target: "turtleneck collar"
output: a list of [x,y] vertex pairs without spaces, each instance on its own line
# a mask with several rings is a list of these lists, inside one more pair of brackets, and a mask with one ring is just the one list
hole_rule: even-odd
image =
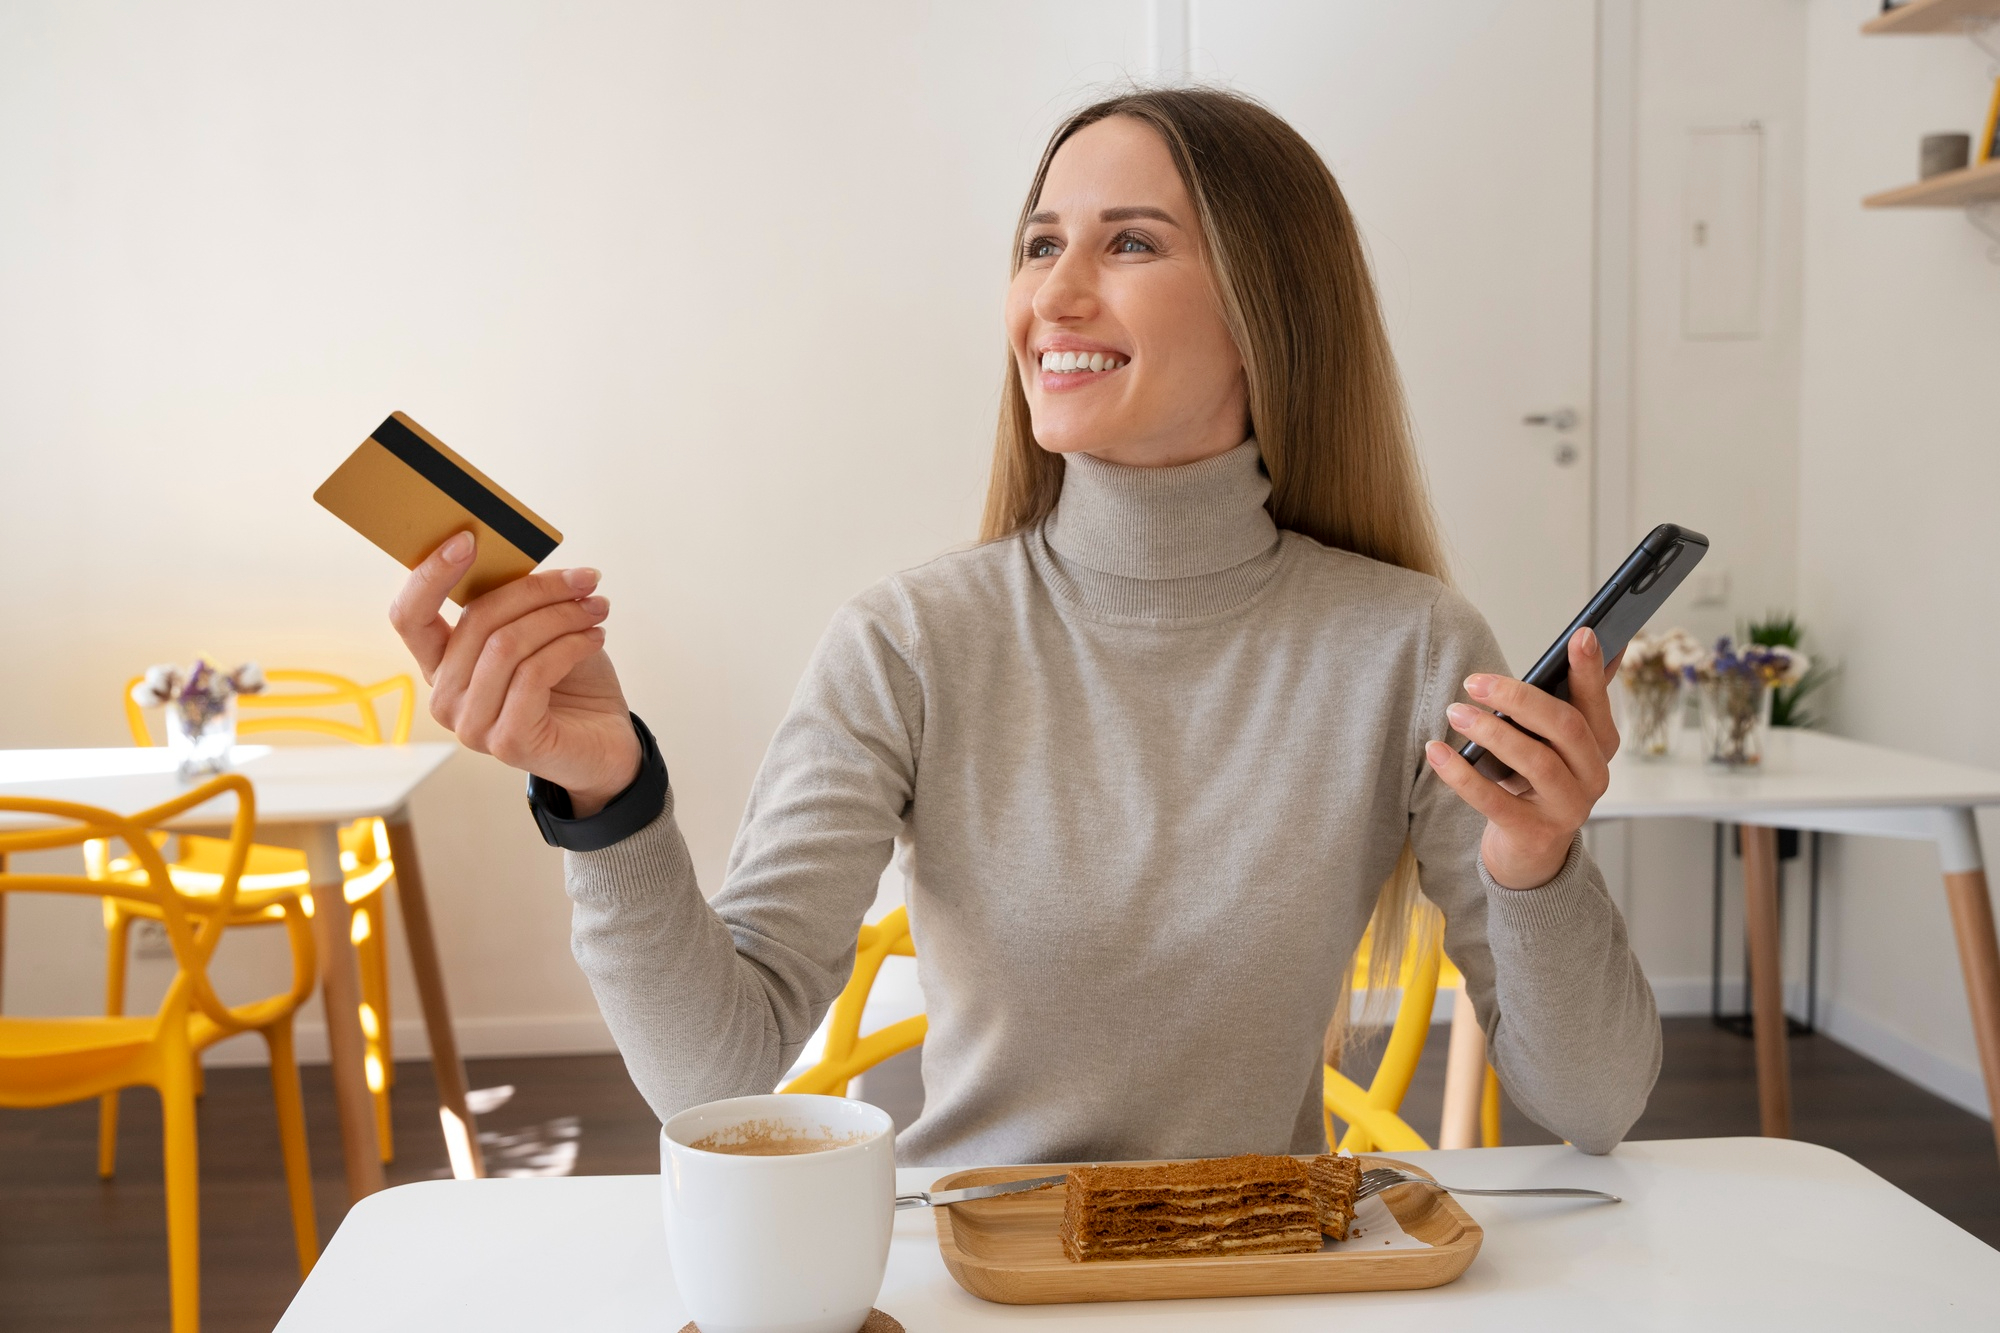
[[1087,616],[1116,623],[1191,624],[1231,611],[1257,597],[1278,573],[1285,545],[1263,504],[1270,490],[1254,440],[1224,454],[1179,467],[1139,468],[1109,464],[1084,455],[1066,455],[1064,485],[1054,512],[1029,536],[1029,551],[1059,600]]
[[1047,544],[1064,560],[1103,574],[1142,580],[1177,580],[1218,573],[1244,564],[1270,551],[1278,542],[1278,531],[1264,505],[1270,491],[1255,440],[1248,440],[1230,451],[1192,464],[1154,468],[1121,466],[1081,454],[1066,454],[1063,489],[1045,528]]

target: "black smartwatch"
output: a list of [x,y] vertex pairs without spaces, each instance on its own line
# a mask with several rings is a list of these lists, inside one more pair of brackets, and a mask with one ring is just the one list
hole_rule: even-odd
[[571,795],[564,787],[530,774],[527,784],[528,805],[547,844],[573,851],[594,851],[604,849],[638,832],[659,816],[665,805],[669,787],[669,774],[653,734],[636,714],[629,714],[642,754],[640,770],[632,782],[598,812],[586,818],[574,818]]

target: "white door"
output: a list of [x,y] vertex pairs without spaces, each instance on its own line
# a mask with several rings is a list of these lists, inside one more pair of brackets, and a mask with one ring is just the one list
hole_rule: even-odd
[[[1193,0],[1190,42],[1193,71],[1263,99],[1307,135],[1332,167],[1368,241],[1419,443],[1460,586],[1488,616],[1515,670],[1521,670],[1561,630],[1591,589],[1590,474],[1595,8],[1590,0],[1456,0],[1445,6],[1358,0]],[[1573,430],[1524,424],[1525,416],[1575,412]]]

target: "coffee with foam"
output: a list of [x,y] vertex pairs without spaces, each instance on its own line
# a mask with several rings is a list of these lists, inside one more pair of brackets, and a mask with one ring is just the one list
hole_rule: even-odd
[[839,1134],[827,1126],[805,1126],[781,1120],[753,1119],[712,1132],[688,1145],[700,1151],[747,1156],[790,1156],[826,1151],[852,1145],[874,1136],[860,1133]]

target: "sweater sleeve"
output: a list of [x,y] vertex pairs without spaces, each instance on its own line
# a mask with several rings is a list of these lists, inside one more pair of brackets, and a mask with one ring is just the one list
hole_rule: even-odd
[[923,720],[922,696],[913,662],[914,628],[895,586],[885,583],[840,610],[815,653],[761,766],[717,896],[704,902],[672,803],[647,828],[604,850],[565,854],[567,892],[573,901],[572,948],[639,1090],[662,1119],[703,1101],[770,1091],[804,1046],[852,971],[857,934],[909,808]]
[[1478,853],[1486,821],[1432,772],[1421,751],[1430,739],[1462,744],[1443,714],[1453,699],[1464,700],[1463,680],[1474,671],[1506,672],[1504,660],[1484,619],[1463,598],[1447,589],[1432,606],[1426,683],[1415,724],[1410,834],[1425,893],[1446,916],[1445,950],[1462,973],[1487,1038],[1490,1058],[1512,1099],[1536,1122],[1591,1154],[1609,1152],[1643,1111],[1660,1066],[1661,1031],[1653,994],[1629,945],[1624,921],[1578,834],[1557,877],[1531,891],[1502,888],[1487,873]]

